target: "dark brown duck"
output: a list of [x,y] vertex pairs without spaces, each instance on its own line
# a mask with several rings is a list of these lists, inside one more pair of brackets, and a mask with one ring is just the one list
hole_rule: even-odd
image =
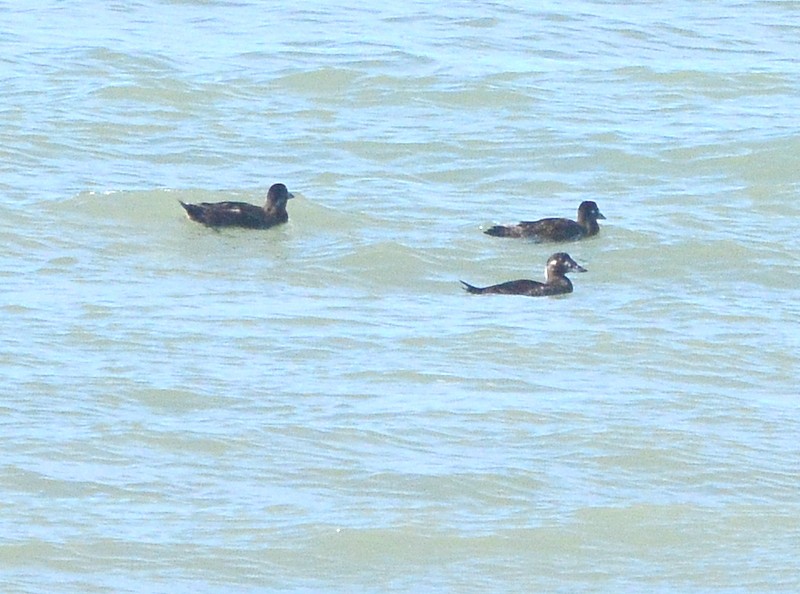
[[224,227],[239,227],[255,229],[264,229],[288,222],[288,214],[286,209],[287,201],[294,197],[281,182],[270,186],[264,207],[242,202],[235,202],[231,201],[214,203],[187,204],[180,201],[188,216],[192,220],[213,228]]
[[489,235],[500,237],[528,238],[538,242],[565,242],[578,240],[596,235],[599,231],[598,219],[605,219],[594,201],[583,201],[578,208],[577,221],[564,218],[546,218],[535,221],[524,221],[515,225],[505,226],[500,225],[491,227],[484,232]]
[[572,283],[565,275],[569,272],[586,272],[586,269],[579,265],[566,253],[561,252],[551,255],[547,262],[545,272],[546,279],[544,283],[525,279],[510,281],[486,287],[477,287],[460,280],[467,292],[475,294],[495,294],[537,296],[547,296],[571,293],[573,289]]

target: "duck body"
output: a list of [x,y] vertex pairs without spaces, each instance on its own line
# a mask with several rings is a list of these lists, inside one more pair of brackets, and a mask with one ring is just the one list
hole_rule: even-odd
[[571,281],[565,276],[567,272],[586,272],[586,269],[575,262],[568,254],[562,252],[551,255],[547,262],[545,273],[546,279],[544,283],[526,279],[515,280],[485,287],[477,287],[461,281],[466,291],[473,294],[494,294],[536,296],[548,296],[572,293],[573,289]]
[[546,218],[535,221],[524,221],[514,225],[505,226],[501,225],[493,226],[484,232],[489,235],[499,237],[526,238],[539,242],[566,242],[575,241],[596,235],[599,231],[597,220],[607,218],[600,212],[595,201],[583,201],[578,208],[578,221],[564,218]]
[[226,227],[237,227],[253,229],[265,229],[288,222],[288,213],[286,209],[287,201],[293,197],[284,184],[275,184],[269,189],[265,205],[261,207],[249,203],[229,201],[213,203],[189,204],[179,201],[191,220],[213,228]]

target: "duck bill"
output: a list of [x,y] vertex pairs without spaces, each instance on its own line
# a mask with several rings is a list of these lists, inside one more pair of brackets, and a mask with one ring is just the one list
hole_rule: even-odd
[[587,269],[577,264],[575,264],[572,268],[571,270],[575,272],[587,272]]

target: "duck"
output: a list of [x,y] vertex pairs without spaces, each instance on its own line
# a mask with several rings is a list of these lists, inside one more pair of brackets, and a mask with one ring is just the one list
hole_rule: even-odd
[[483,287],[477,287],[460,280],[466,291],[473,294],[494,294],[536,296],[548,296],[566,294],[573,292],[573,286],[570,280],[565,275],[569,272],[586,272],[587,270],[572,259],[567,253],[559,252],[551,255],[547,261],[545,271],[546,279],[544,283],[532,280],[524,279],[509,281],[494,285]]
[[498,237],[527,238],[540,242],[565,242],[574,241],[597,235],[599,231],[598,219],[606,219],[594,201],[583,201],[578,208],[577,221],[564,218],[546,218],[535,221],[524,221],[517,224],[508,226],[496,225],[486,230],[485,234]]
[[254,229],[265,229],[288,222],[288,214],[286,209],[287,201],[294,197],[283,183],[275,183],[269,189],[264,207],[243,202],[225,201],[227,202],[189,204],[179,201],[191,220],[213,228],[226,227],[238,227]]

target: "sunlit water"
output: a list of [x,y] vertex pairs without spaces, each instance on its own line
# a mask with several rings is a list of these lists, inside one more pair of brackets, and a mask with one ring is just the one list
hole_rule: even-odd
[[[0,4],[0,230],[2,421],[0,588],[3,592],[88,592],[407,591],[556,592],[797,591],[800,502],[798,177],[800,146],[800,7],[792,2],[545,3],[530,9],[487,3],[307,3],[294,10],[252,2],[146,1],[109,3],[45,2]],[[276,180],[293,190],[289,224],[266,232],[209,230],[187,221],[177,201],[261,200]],[[607,218],[598,237],[564,247],[485,237],[487,225],[550,216],[574,216],[579,201],[594,198]],[[518,278],[541,279],[548,254],[564,249],[590,271],[572,275],[575,293],[558,299],[466,295],[458,279],[482,285]]]

